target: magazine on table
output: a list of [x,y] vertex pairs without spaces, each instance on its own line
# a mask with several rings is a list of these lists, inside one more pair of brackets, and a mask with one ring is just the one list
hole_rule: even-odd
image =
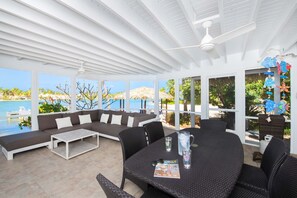
[[178,160],[177,159],[175,160],[164,160],[164,162],[162,163],[157,163],[156,167],[155,165],[154,177],[170,178],[179,179],[180,179],[180,175],[179,168]]

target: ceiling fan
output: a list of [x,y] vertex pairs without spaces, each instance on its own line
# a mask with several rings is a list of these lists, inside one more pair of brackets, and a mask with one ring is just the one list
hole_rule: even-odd
[[222,34],[214,38],[209,34],[209,29],[212,25],[212,20],[207,20],[205,21],[201,20],[199,21],[203,21],[202,25],[206,30],[206,34],[202,39],[200,43],[201,44],[196,45],[186,46],[173,48],[165,49],[167,51],[184,49],[193,48],[199,47],[201,50],[205,51],[213,58],[219,58],[219,55],[215,49],[215,46],[219,44],[223,43],[236,37],[240,36],[249,32],[255,29],[256,27],[255,21],[245,25],[237,28],[231,31]]

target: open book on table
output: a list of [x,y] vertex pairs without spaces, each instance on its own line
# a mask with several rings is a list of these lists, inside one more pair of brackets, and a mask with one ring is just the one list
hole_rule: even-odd
[[156,167],[155,165],[154,177],[171,178],[180,179],[180,175],[178,161],[177,159],[175,160],[164,160],[164,162],[162,163],[157,163]]

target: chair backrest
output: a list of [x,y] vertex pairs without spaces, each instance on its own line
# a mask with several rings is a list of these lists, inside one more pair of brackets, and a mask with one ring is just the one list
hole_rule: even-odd
[[296,198],[297,196],[297,159],[293,157],[289,156],[288,156],[284,162],[280,167],[273,181],[272,186],[270,193],[270,197],[275,198]]
[[218,132],[222,131],[220,132],[224,132],[226,131],[227,123],[223,121],[219,120],[207,119],[202,119],[200,123],[200,126],[201,130],[206,131]]
[[270,119],[270,121],[268,121],[268,115],[266,114],[260,114],[258,115],[259,129],[259,140],[263,140],[266,135],[271,135],[278,138],[283,139],[284,133],[285,124],[285,120],[284,116],[280,115],[269,115]]
[[122,131],[122,132],[119,133],[119,137],[121,144],[122,147],[123,161],[125,161],[131,156],[143,148],[147,146],[146,138],[144,128],[142,127],[133,127]]
[[119,198],[117,197],[126,198],[134,198],[133,196],[124,191],[118,187],[116,185],[106,178],[101,174],[99,173],[96,178],[98,182],[102,188],[105,193],[107,197],[108,198]]
[[149,144],[150,144],[164,137],[164,131],[163,127],[162,122],[151,122],[146,124],[145,123],[144,128],[146,133],[147,133]]
[[261,168],[265,173],[268,179],[270,184],[268,185],[271,186],[271,182],[273,178],[269,178],[274,176],[275,172],[281,164],[287,155],[287,149],[285,144],[284,141],[278,138],[273,137],[266,148],[263,155],[261,164]]

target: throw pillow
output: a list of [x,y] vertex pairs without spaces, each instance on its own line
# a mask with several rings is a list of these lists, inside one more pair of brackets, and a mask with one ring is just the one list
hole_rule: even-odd
[[134,117],[129,116],[128,119],[127,126],[129,127],[133,127],[134,119]]
[[79,118],[80,124],[91,123],[92,123],[91,117],[90,114],[86,114],[88,115],[79,115]]
[[66,117],[64,118],[59,118],[55,119],[57,124],[57,128],[59,129],[67,127],[71,127],[74,125],[72,125],[70,117]]
[[102,114],[101,117],[100,122],[107,123],[108,122],[109,114]]
[[112,124],[122,125],[121,124],[122,115],[112,115],[111,125]]

